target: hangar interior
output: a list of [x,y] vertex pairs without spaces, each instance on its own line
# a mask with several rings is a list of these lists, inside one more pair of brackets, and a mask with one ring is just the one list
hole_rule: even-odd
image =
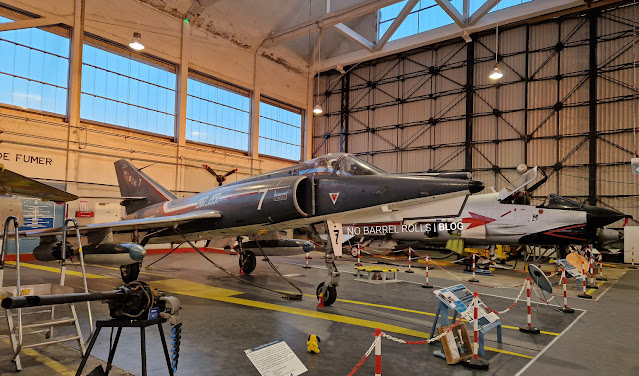
[[[16,216],[4,224],[0,268],[1,297],[25,304],[44,304],[28,295],[89,294],[72,306],[72,318],[54,319],[54,311],[5,309],[0,327],[0,369],[2,374],[237,375],[289,374],[397,374],[401,373],[527,375],[543,372],[639,374],[639,366],[628,351],[639,328],[634,324],[639,258],[639,146],[638,59],[639,6],[635,1],[581,0],[0,0],[0,219]],[[466,327],[470,343],[456,340],[452,329]],[[452,316],[451,327],[441,329],[447,341],[428,343]],[[114,333],[113,324],[148,328]],[[472,316],[472,308],[483,305],[484,324]],[[159,299],[146,285],[180,301]],[[80,237],[65,224],[74,217]],[[29,284],[47,285],[48,294]]]

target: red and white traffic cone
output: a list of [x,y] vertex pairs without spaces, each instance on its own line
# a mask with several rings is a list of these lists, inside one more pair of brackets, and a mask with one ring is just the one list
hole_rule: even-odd
[[306,261],[305,266],[303,266],[304,269],[308,269],[312,267],[309,266],[309,256],[307,251],[306,256]]
[[561,279],[563,287],[564,305],[562,311],[566,313],[572,313],[576,312],[572,308],[568,307],[567,300],[567,291],[566,276],[566,272],[565,268],[562,268],[562,272]]
[[426,266],[425,271],[426,269],[426,283],[421,287],[425,288],[433,288],[433,286],[429,284],[429,257],[427,254],[425,257],[425,262]]
[[375,346],[375,376],[381,376],[381,360],[382,362],[381,355],[382,355],[381,350],[381,338],[379,338],[381,336],[381,329],[377,328],[375,330],[375,336],[380,339],[378,339]]
[[465,366],[469,368],[481,370],[485,370],[489,368],[489,362],[478,357],[479,349],[479,344],[478,311],[478,292],[474,292],[473,306],[474,310],[474,318],[473,322],[474,332],[473,357],[464,363]]
[[413,251],[411,247],[409,247],[408,250],[409,254],[408,259],[408,269],[404,271],[407,273],[413,273],[415,272],[411,269],[412,265],[412,255]]
[[532,326],[531,321],[532,323],[531,310],[531,286],[532,284],[530,278],[529,276],[526,281],[527,303],[527,327],[520,327],[519,330],[525,333],[532,334],[540,334],[540,329]]
[[581,266],[582,276],[582,294],[579,294],[578,296],[579,298],[588,299],[592,299],[592,296],[587,294],[586,289],[586,278],[587,278],[583,262],[582,262]]
[[590,248],[589,268],[589,272],[590,276],[588,288],[594,289],[598,289],[598,285],[597,287],[596,284],[594,274],[594,256],[592,250],[592,245]]
[[472,258],[472,271],[473,275],[472,279],[469,280],[469,282],[478,282],[480,281],[476,279],[476,255],[477,254],[473,253]]
[[606,279],[603,275],[603,258],[601,254],[600,253],[598,257],[599,271],[599,275],[596,279],[599,281],[607,281],[607,277]]

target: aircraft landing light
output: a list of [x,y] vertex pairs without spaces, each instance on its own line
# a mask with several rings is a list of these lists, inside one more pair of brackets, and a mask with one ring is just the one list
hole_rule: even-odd
[[[58,268],[26,263],[21,261],[21,266],[35,269],[58,273],[62,272]],[[97,278],[95,279],[104,278],[112,278],[107,276],[86,273],[87,278]],[[67,270],[66,273],[69,276],[82,277],[82,273],[74,271]],[[11,261],[6,261],[6,264],[15,265],[15,262]]]

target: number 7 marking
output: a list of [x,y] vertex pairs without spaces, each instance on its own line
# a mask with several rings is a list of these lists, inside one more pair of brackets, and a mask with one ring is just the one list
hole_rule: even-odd
[[261,198],[258,204],[257,209],[259,211],[260,211],[264,200],[265,196],[269,189],[267,189],[269,188],[259,189],[258,193],[263,193]]

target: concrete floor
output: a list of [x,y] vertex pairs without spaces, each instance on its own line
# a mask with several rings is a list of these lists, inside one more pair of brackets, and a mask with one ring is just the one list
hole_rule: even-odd
[[[309,370],[306,375],[347,375],[372,344],[374,328],[379,327],[388,334],[407,340],[421,340],[428,337],[439,302],[430,289],[421,288],[425,278],[422,264],[414,263],[415,274],[399,272],[400,283],[372,284],[353,280],[354,259],[347,255],[336,263],[343,273],[336,304],[319,309],[314,295],[317,284],[325,279],[326,271],[321,254],[312,252],[311,269],[303,269],[304,257],[278,257],[272,259],[280,271],[301,288],[305,295],[302,301],[284,300],[277,294],[248,285],[219,271],[197,254],[178,254],[170,256],[143,273],[141,278],[160,290],[176,296],[182,302],[184,322],[178,375],[259,375],[243,350],[283,338]],[[522,334],[517,328],[526,323],[525,302],[518,302],[511,311],[500,316],[503,327],[503,343],[498,344],[493,330],[486,336],[486,359],[490,361],[489,371],[469,371],[460,365],[448,366],[445,361],[432,355],[439,346],[398,344],[384,338],[382,363],[384,374],[423,373],[442,375],[537,375],[545,371],[560,371],[564,375],[602,374],[639,375],[639,360],[625,355],[639,332],[631,319],[639,305],[636,292],[639,272],[608,268],[604,271],[610,280],[592,292],[594,299],[588,301],[574,298],[579,293],[574,283],[569,282],[569,305],[578,310],[573,314],[565,314],[542,302],[533,294],[533,324],[545,332],[539,335]],[[73,375],[80,361],[76,343],[35,348],[22,356],[23,375]],[[478,291],[486,305],[495,310],[502,310],[511,305],[527,275],[521,271],[497,270],[493,276],[479,276],[479,284],[464,283],[469,289]],[[141,375],[139,331],[125,328],[114,362],[118,369],[112,375]],[[90,266],[89,288],[97,291],[110,290],[121,285],[116,268]],[[273,289],[292,291],[292,287],[278,277],[267,264],[258,258],[258,268],[251,274],[242,278]],[[149,375],[167,375],[157,331],[149,327],[147,334]],[[439,288],[454,285],[471,278],[459,266],[446,266],[447,271],[431,269],[429,282]],[[49,269],[38,267],[53,264],[29,263],[23,270],[23,282],[55,282],[59,275]],[[92,353],[96,358],[85,369],[84,375],[108,356],[109,332],[102,332]],[[237,273],[237,256],[208,254],[217,263]],[[320,354],[314,355],[306,352],[306,341],[309,333],[321,337]],[[108,310],[106,304],[92,303],[94,318],[108,319]],[[358,372],[359,376],[374,374],[374,359],[367,359]],[[89,332],[85,304],[78,304],[84,334]],[[13,365],[8,361],[0,361],[0,375],[14,373]],[[66,284],[81,289],[81,279],[70,275]],[[9,345],[0,341],[0,353],[8,353]],[[383,260],[368,256],[364,260],[368,265]],[[13,273],[9,269],[5,286]],[[160,256],[149,256],[148,261],[156,260]]]

